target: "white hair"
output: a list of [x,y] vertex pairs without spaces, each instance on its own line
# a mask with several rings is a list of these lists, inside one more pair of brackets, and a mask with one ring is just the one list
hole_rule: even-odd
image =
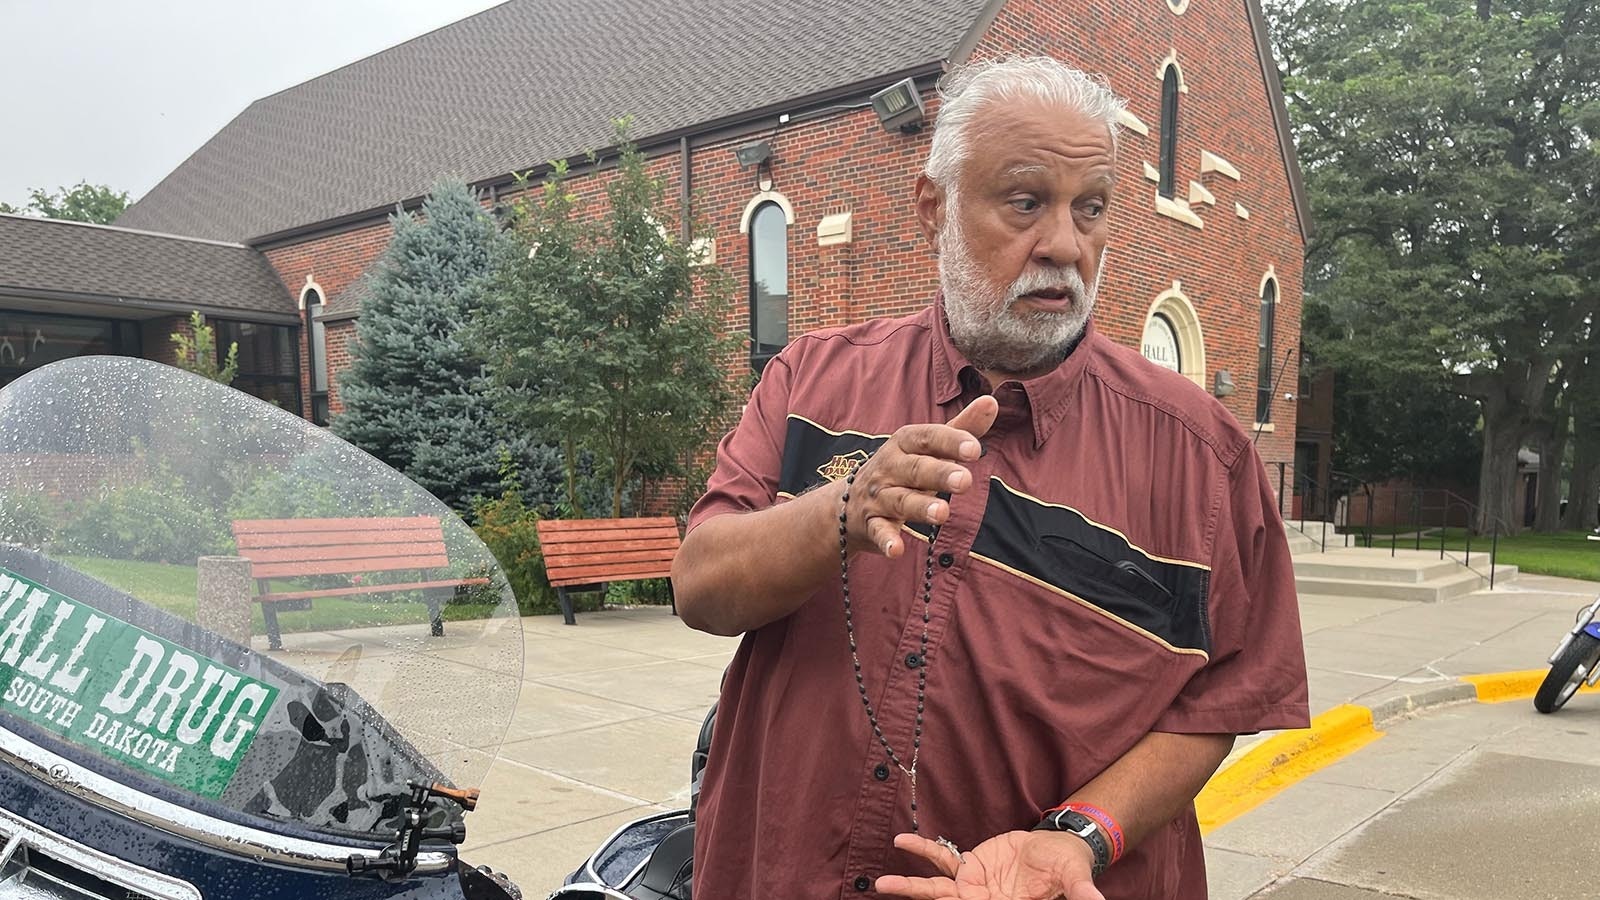
[[953,188],[968,149],[968,128],[986,103],[1038,99],[1106,125],[1115,151],[1118,132],[1118,118],[1126,104],[1111,91],[1102,78],[1092,76],[1048,56],[1004,56],[954,68],[941,79],[939,89],[941,103],[924,172],[930,180],[947,190]]

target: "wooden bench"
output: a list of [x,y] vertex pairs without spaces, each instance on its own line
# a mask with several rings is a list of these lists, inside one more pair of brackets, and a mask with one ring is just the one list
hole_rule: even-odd
[[[313,598],[360,595],[415,590],[422,591],[429,612],[432,635],[443,635],[440,590],[490,583],[488,578],[430,578],[429,570],[449,565],[439,517],[426,516],[396,518],[311,518],[232,521],[232,529],[239,556],[249,559],[258,591],[254,599],[261,603],[271,650],[282,650],[277,612],[310,609]],[[270,592],[269,580],[308,576],[388,573],[394,571],[417,572],[416,580],[379,584],[342,586],[291,592]]]
[[576,624],[569,591],[602,589],[605,583],[669,577],[673,558],[681,545],[677,522],[671,517],[654,518],[561,520],[542,520],[536,523],[544,563],[550,584],[556,587],[566,625]]

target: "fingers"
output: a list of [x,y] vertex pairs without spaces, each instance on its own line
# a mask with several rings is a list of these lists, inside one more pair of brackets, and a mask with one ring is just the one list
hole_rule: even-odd
[[957,900],[956,883],[950,878],[916,878],[894,875],[880,876],[875,882],[875,890],[880,894],[904,897],[910,900]]
[[868,539],[876,551],[889,558],[897,558],[903,550],[904,542],[900,535],[898,524],[882,517],[875,516],[868,519],[867,526]]
[[962,860],[945,845],[917,834],[903,833],[896,836],[894,843],[895,847],[920,857],[930,862],[945,876],[954,878]]
[[993,424],[998,414],[998,403],[993,396],[987,395],[977,398],[948,423],[949,427],[965,431],[975,438],[982,438]]

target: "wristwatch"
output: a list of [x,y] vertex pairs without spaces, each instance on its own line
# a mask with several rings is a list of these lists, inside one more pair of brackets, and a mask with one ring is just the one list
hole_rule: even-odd
[[1086,842],[1093,853],[1092,876],[1098,878],[1110,864],[1111,858],[1110,845],[1102,829],[1095,820],[1075,810],[1068,808],[1053,811],[1031,830],[1038,831],[1055,831],[1073,834]]

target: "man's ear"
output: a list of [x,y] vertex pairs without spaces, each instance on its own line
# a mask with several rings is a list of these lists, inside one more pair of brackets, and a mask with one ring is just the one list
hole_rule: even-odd
[[924,174],[918,176],[915,187],[915,209],[920,228],[925,237],[937,253],[938,247],[938,239],[943,230],[945,222],[945,191]]

